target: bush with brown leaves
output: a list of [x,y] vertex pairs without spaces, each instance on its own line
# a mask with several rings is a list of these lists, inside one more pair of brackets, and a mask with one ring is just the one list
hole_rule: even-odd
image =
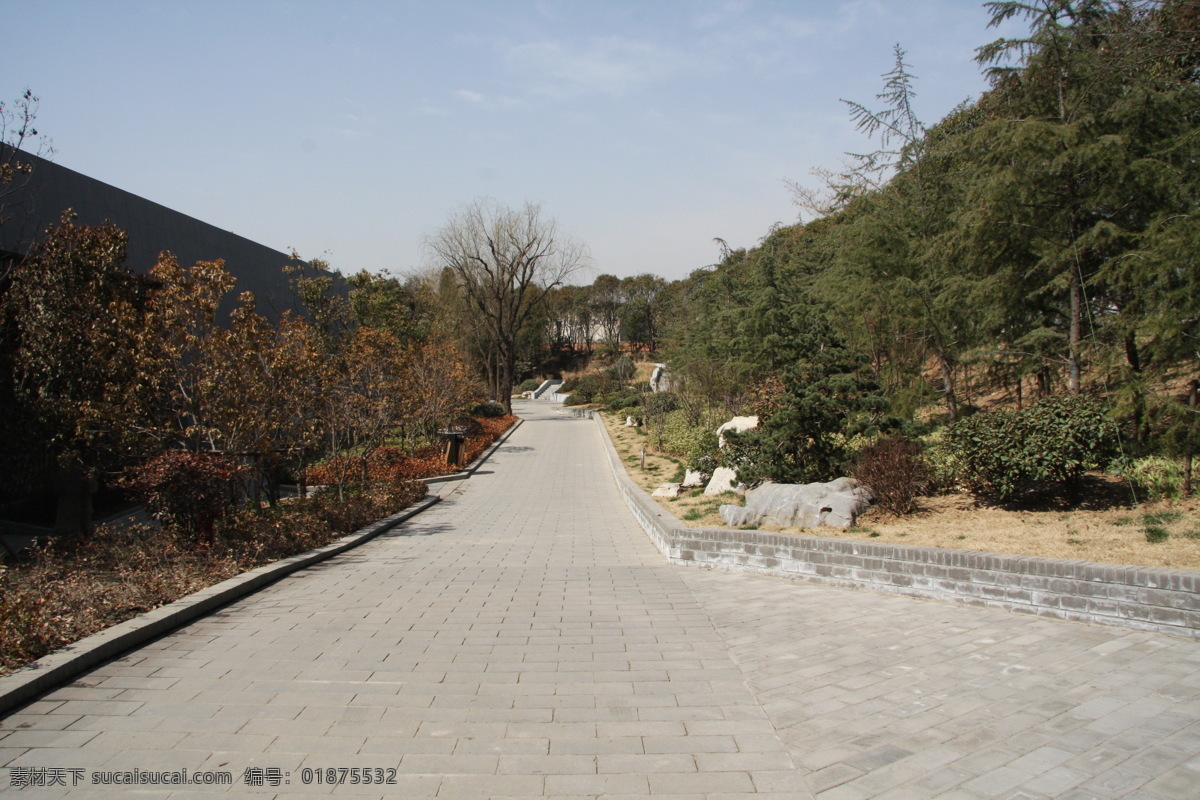
[[197,548],[190,534],[174,534],[156,526],[99,526],[90,538],[57,539],[0,569],[0,673],[8,672],[96,632],[258,566],[319,547],[396,512],[423,497],[428,490],[424,483],[410,481],[381,488],[375,492],[351,494],[339,503],[334,495],[292,500],[273,509],[245,506],[225,516],[208,548]]
[[916,499],[926,491],[930,482],[930,470],[924,459],[919,445],[906,437],[900,436],[881,440],[863,450],[858,457],[854,478],[872,489],[877,506],[898,516],[911,513],[916,507]]

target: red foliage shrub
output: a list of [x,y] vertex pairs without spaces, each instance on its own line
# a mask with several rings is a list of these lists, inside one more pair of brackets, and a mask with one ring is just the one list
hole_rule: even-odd
[[180,451],[166,451],[138,468],[129,484],[142,496],[151,516],[167,528],[190,535],[206,544],[211,542],[216,521],[232,509],[238,498],[238,484],[242,471],[232,459],[218,454]]
[[897,515],[905,515],[915,510],[915,500],[929,487],[931,472],[922,455],[920,446],[906,437],[900,436],[881,440],[863,450],[859,456],[855,471],[855,478],[872,489],[877,504],[885,510]]
[[191,537],[144,526],[98,526],[93,537],[56,540],[0,569],[0,675],[93,633],[253,568],[321,546],[411,505],[426,494],[428,488],[422,482],[408,482],[374,492],[349,494],[342,503],[333,495],[287,501],[274,508],[252,508],[252,504],[229,512],[209,548],[196,548]]
[[[418,480],[452,473],[456,470],[446,464],[444,451],[435,444],[407,454],[398,448],[384,446],[377,449],[367,458],[367,478],[370,483],[388,485],[404,481]],[[464,462],[468,464],[477,458],[516,421],[516,416],[510,416],[471,418],[478,432],[467,437],[463,444]],[[362,474],[358,458],[339,456],[311,469],[308,476],[313,484],[334,484],[336,474],[348,474],[356,477]],[[348,459],[354,462],[349,470],[344,470]]]

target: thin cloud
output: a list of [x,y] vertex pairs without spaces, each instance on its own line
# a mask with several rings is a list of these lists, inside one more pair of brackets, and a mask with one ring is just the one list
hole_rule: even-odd
[[581,47],[557,41],[532,42],[511,47],[506,55],[510,66],[531,76],[534,90],[560,98],[591,94],[621,96],[649,85],[667,80],[687,69],[693,60],[679,51],[652,43],[614,36],[592,39]]

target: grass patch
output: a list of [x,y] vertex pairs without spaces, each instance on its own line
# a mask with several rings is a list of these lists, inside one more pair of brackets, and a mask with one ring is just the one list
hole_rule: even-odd
[[1146,526],[1145,531],[1145,538],[1147,542],[1154,544],[1161,543],[1167,541],[1169,537],[1169,533],[1165,528],[1158,526]]

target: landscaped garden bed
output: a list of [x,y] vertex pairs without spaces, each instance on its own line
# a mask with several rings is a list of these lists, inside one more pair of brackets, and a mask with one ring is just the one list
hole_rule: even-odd
[[[912,515],[898,516],[874,510],[861,517],[853,528],[762,528],[798,534],[899,544],[918,545],[1130,565],[1200,570],[1200,504],[1194,499],[1139,502],[1124,484],[1102,475],[1087,476],[1088,499],[1078,503],[1060,495],[1042,495],[1017,504],[990,505],[965,492],[921,496]],[[682,476],[682,461],[654,451],[650,438],[637,428],[625,427],[623,414],[600,414],[630,478],[648,493],[658,486]],[[741,504],[740,496],[730,493],[710,497],[698,488],[683,491],[678,498],[654,498],[658,503],[689,527],[726,528],[717,510],[722,503]],[[646,451],[643,469],[642,450]]]
[[[427,494],[427,485],[417,479],[455,472],[435,446],[406,457],[393,448],[383,448],[370,467],[368,488],[351,487],[339,501],[336,491],[323,490],[310,497],[285,500],[273,508],[246,503],[226,515],[215,527],[210,540],[201,541],[193,534],[154,524],[101,524],[90,537],[63,537],[0,566],[0,674],[5,674],[54,651],[118,623],[259,566],[320,547],[409,506]],[[463,442],[468,463],[476,458],[515,422],[514,416],[478,419],[480,431]]]

